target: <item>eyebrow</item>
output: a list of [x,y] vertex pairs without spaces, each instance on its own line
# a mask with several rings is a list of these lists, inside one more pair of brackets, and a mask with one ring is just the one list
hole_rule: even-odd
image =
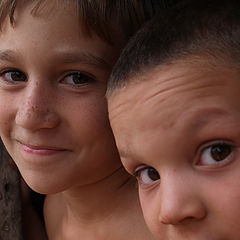
[[15,52],[11,50],[7,50],[3,51],[0,51],[0,61],[15,62],[17,58],[17,56]]
[[129,157],[129,155],[126,151],[120,150],[119,149],[119,153],[120,157],[127,158]]
[[57,53],[55,57],[57,59],[63,63],[69,64],[74,63],[81,63],[85,64],[94,65],[104,68],[108,69],[112,68],[112,64],[110,64],[107,60],[103,58],[92,54],[87,52],[59,52],[61,53]]
[[139,155],[135,153],[129,149],[123,149],[125,150],[121,149],[123,150],[119,150],[119,153],[120,157],[128,159],[128,160],[135,159],[141,160],[141,156],[137,156]]
[[[54,56],[53,58],[62,63],[65,64],[81,63],[89,65],[93,65],[106,69],[110,69],[112,68],[112,64],[111,64],[105,59],[87,52],[79,52],[73,51],[75,52],[57,52]],[[17,61],[18,57],[18,53],[12,50],[3,50],[5,51],[0,51],[0,61],[15,62]]]
[[[197,131],[201,129],[206,126],[206,124],[210,123],[212,119],[216,119],[217,120],[221,117],[228,117],[229,115],[230,114],[226,111],[222,109],[213,107],[214,108],[202,109],[195,111],[197,112],[192,113],[190,117],[184,119],[178,120],[182,123],[186,121],[187,125],[188,123],[190,124],[186,127],[192,131]],[[141,159],[141,156],[139,156],[135,153],[130,150],[132,149],[128,147],[126,148],[119,150],[118,149],[120,157],[125,158],[129,160],[132,158],[133,159]]]
[[229,113],[226,111],[222,109],[218,108],[210,108],[208,109],[204,109],[200,110],[193,114],[188,121],[190,121],[191,122],[190,127],[190,129],[197,130],[199,130],[203,128],[208,123],[213,119],[214,119],[218,120],[220,117],[224,117],[229,116]]

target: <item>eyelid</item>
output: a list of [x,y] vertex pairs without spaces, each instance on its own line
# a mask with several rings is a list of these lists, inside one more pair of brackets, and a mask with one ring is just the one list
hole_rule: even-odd
[[[199,150],[197,156],[196,161],[194,161],[194,165],[195,165],[202,168],[209,168],[209,169],[218,167],[223,166],[224,166],[228,163],[230,163],[232,158],[234,158],[235,157],[231,155],[233,155],[235,150],[237,147],[232,141],[226,140],[222,140],[216,140],[210,141],[202,145]],[[210,165],[199,164],[201,160],[201,158],[204,152],[205,151],[209,148],[210,148],[217,145],[227,145],[231,147],[232,151],[230,155],[225,159],[221,161],[217,162],[215,163],[217,164],[208,164]]]
[[12,67],[14,68],[9,67],[7,68],[3,68],[0,72],[0,78],[4,78],[2,76],[5,74],[12,72],[19,72],[24,75],[26,79],[25,80],[27,81],[8,81],[3,79],[4,83],[8,85],[20,85],[18,84],[24,82],[28,81],[28,75],[23,71],[19,69]]
[[80,74],[88,76],[90,78],[94,79],[95,81],[96,77],[97,76],[93,76],[95,75],[89,73],[85,71],[77,70],[70,70],[66,72],[65,73],[63,77],[64,78],[68,76],[76,74]]
[[[84,86],[88,86],[88,85],[97,81],[96,77],[91,74],[88,73],[83,71],[75,70],[71,70],[73,71],[68,71],[64,73],[62,77],[60,78],[59,83],[66,85],[72,86],[70,87],[77,89],[81,87],[82,89]],[[85,83],[79,84],[71,84],[67,82],[67,78],[72,77],[70,76],[74,77],[74,75],[76,75],[78,74],[87,80]]]
[[215,140],[209,141],[200,146],[199,151],[201,153],[206,149],[213,146],[218,145],[229,145],[234,148],[235,148],[235,145],[233,144],[234,143],[228,140],[224,140],[220,139],[221,140]]
[[11,72],[20,72],[24,74],[26,76],[27,76],[25,72],[16,68],[4,68],[4,69],[0,71],[0,76],[1,76],[6,73]]
[[137,177],[140,172],[141,171],[142,171],[150,167],[150,166],[145,165],[141,165],[137,167],[134,171],[133,176]]
[[[58,81],[59,81],[59,83],[68,89],[71,89],[78,92],[80,91],[80,92],[84,91],[89,90],[89,88],[93,86],[92,84],[97,82],[96,78],[91,74],[87,73],[83,71],[77,70],[70,70],[64,72]],[[74,81],[74,77],[77,75],[79,75],[79,81],[81,77],[82,82],[80,84],[80,82],[78,83]]]

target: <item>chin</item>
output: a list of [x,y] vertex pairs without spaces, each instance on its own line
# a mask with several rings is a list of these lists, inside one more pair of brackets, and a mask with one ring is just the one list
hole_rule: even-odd
[[66,184],[62,185],[58,182],[60,181],[55,181],[46,177],[40,176],[39,177],[34,175],[35,176],[24,175],[23,173],[23,178],[27,185],[34,191],[41,194],[55,194],[66,190],[67,188]]

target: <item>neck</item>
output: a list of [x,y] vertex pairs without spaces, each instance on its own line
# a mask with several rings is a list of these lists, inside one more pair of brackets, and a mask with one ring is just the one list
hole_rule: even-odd
[[124,168],[120,168],[110,176],[99,182],[82,187],[75,188],[58,194],[48,196],[45,203],[45,223],[49,239],[65,240],[68,239],[77,240],[80,235],[83,239],[96,240],[114,239],[117,240],[130,239],[134,240],[153,239],[145,224],[141,210],[136,185],[136,180],[125,172]]
[[127,202],[129,205],[129,199],[133,200],[136,196],[137,199],[137,190],[135,186],[135,179],[128,174],[122,167],[116,171],[112,174],[104,179],[96,183],[81,187],[74,188],[58,194],[62,201],[63,209],[65,209],[63,215],[69,219],[74,219],[82,223],[92,223],[100,221],[107,219],[117,212],[119,206],[119,211],[123,211],[123,207]]

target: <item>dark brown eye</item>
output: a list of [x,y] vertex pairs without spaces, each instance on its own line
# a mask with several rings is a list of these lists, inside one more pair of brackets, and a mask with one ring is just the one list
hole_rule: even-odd
[[140,183],[145,184],[150,184],[160,179],[160,176],[158,172],[155,168],[149,167],[143,167],[143,168],[136,171],[134,175],[135,175]]
[[147,171],[148,177],[153,181],[155,181],[159,179],[160,178],[159,173],[155,170],[157,169],[152,168],[148,168]]
[[66,84],[69,84],[75,86],[79,86],[87,84],[95,80],[90,76],[89,76],[86,74],[79,72],[74,72],[76,73],[72,73],[66,76],[62,82]]
[[232,150],[230,146],[226,144],[224,144],[220,145],[212,146],[211,150],[211,154],[212,158],[216,161],[221,161],[223,160],[230,155]]
[[221,162],[226,161],[231,157],[233,151],[233,147],[230,145],[226,143],[217,143],[205,148],[202,152],[200,160],[198,164],[201,165],[212,165],[217,164]]
[[4,81],[13,82],[22,82],[27,81],[27,78],[24,73],[23,73],[20,71],[9,70],[2,72],[0,75],[0,76]]

